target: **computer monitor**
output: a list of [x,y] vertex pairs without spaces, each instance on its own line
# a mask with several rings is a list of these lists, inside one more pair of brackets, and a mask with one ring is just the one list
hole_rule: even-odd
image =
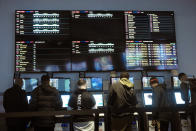
[[174,89],[175,88],[180,88],[181,81],[177,78],[179,77],[172,77],[172,81]]
[[70,95],[61,95],[61,98],[63,103],[62,107],[68,107],[69,99],[70,99]]
[[96,107],[103,107],[104,106],[103,102],[104,104],[103,99],[103,94],[93,94],[93,96],[95,99],[96,103]]
[[86,80],[87,84],[87,90],[90,91],[98,91],[102,90],[103,84],[102,78],[83,78]]
[[22,78],[23,82],[23,84],[22,89],[26,91],[27,92],[32,92],[38,85],[38,79],[34,78]]
[[[150,82],[150,78],[151,80],[152,76],[148,77],[143,77],[142,79],[143,89],[151,89]],[[164,77],[160,76],[153,76],[157,78],[160,84],[163,84],[164,82]]]
[[[111,80],[111,84],[117,83],[120,79],[119,77],[112,77]],[[135,78],[131,77],[129,79],[134,85],[134,79]]]
[[144,102],[145,106],[151,106],[152,104],[152,92],[144,92],[143,95],[144,95],[143,99],[144,97]]
[[27,99],[28,103],[30,103],[31,97],[30,95],[27,95]]
[[181,92],[174,92],[176,104],[185,104],[185,101],[182,99]]
[[51,78],[50,80],[50,84],[53,88],[54,87],[59,91],[70,92],[70,79],[64,78]]

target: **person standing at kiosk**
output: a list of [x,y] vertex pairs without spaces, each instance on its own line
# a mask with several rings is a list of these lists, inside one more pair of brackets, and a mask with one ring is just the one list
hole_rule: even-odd
[[136,95],[135,94],[134,90],[134,86],[129,79],[129,73],[127,72],[122,72],[120,76],[120,81],[111,85],[109,93],[108,104],[109,108],[111,111],[111,130],[114,131],[131,131],[132,129],[132,119],[133,115],[131,111],[131,108],[135,108],[137,103]]
[[[6,90],[3,95],[3,105],[6,113],[13,112],[23,112],[28,111],[28,104],[27,100],[26,93],[23,89],[22,91],[23,81],[21,78],[16,78],[13,87]],[[7,129],[9,131],[25,131],[27,126],[28,120],[24,118],[8,118],[6,119]]]
[[[196,104],[196,80],[194,79],[188,79],[187,75],[184,73],[180,73],[178,76],[178,77],[181,82],[180,86],[181,92],[181,96],[184,101],[185,101],[185,105],[188,107],[195,106]],[[194,111],[190,112],[188,111],[187,113],[189,114],[188,117],[191,117],[191,128],[194,129],[196,128],[196,111],[194,108]]]
[[[153,107],[158,109],[172,107],[173,104],[171,98],[170,100],[169,94],[166,88],[166,85],[164,84],[159,84],[159,82],[157,78],[156,77],[152,77],[150,80],[150,84],[153,90],[152,103],[152,105]],[[173,122],[174,122],[172,117],[175,117],[172,114],[172,112],[169,112],[156,110],[155,112],[154,110],[152,117],[153,115],[153,123],[155,126],[155,120],[159,120],[160,122],[160,131],[168,131],[169,126],[169,122],[171,122],[172,126],[172,131],[174,128]]]

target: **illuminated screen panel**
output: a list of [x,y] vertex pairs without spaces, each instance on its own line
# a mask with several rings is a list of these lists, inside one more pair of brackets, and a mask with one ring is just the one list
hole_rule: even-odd
[[71,37],[76,40],[122,40],[123,37],[124,39],[124,32],[123,11],[72,11],[72,21],[73,19],[72,26],[72,34],[75,34]]
[[133,39],[142,40],[147,40],[151,39],[158,40],[175,40],[175,29],[174,16],[174,12],[161,11],[125,11],[124,13],[125,25],[125,29],[126,39],[128,39],[135,40]]
[[63,78],[59,79],[57,78],[53,78],[51,79],[50,80],[50,84],[53,88],[54,87],[59,91],[63,91],[70,92],[70,79],[61,79]]
[[[150,85],[150,81],[151,77],[143,77],[142,80],[143,85],[143,89],[152,89]],[[163,84],[165,80],[164,81],[164,77],[157,77],[155,76],[158,80],[160,84]]]
[[[117,70],[121,70],[124,68],[123,57],[123,51],[125,50],[125,46],[123,46],[123,42],[121,41],[107,41],[103,42],[99,41],[72,41],[72,71],[111,71],[116,69]],[[117,59],[121,61],[122,59],[122,62],[117,62]]]
[[94,97],[96,102],[96,107],[100,107],[104,106],[103,101],[103,95],[101,94],[93,94]]
[[69,36],[70,34],[70,19],[71,15],[70,15],[69,11],[48,11],[50,10],[44,11],[36,11],[30,10],[32,11],[16,11],[16,35],[62,35],[65,37]]
[[152,105],[152,93],[144,93],[144,104],[147,106]]
[[47,72],[54,71],[63,71],[61,70],[67,71],[71,71],[71,63],[70,65],[71,58],[71,54],[69,46],[69,41],[60,41],[52,40],[48,40],[46,41],[16,41],[16,71],[36,71],[34,72],[43,71],[49,71]]
[[23,84],[22,89],[26,91],[27,92],[32,92],[38,85],[38,79],[32,78],[23,78],[22,81],[23,79]]
[[68,107],[69,99],[70,99],[70,95],[61,95],[61,98],[63,103],[62,107]]
[[[114,78],[113,76],[111,79],[111,83],[113,83],[111,84],[119,82],[120,78],[118,77]],[[134,79],[135,78],[131,77],[129,79],[134,85]]]
[[87,85],[87,90],[90,91],[101,91],[103,87],[103,83],[102,78],[85,78]]
[[182,100],[181,93],[180,92],[176,92],[174,93],[175,97],[176,104],[185,104],[185,102],[186,101]]
[[126,41],[126,69],[129,70],[137,70],[148,69],[163,70],[167,70],[176,69],[177,67],[177,59],[176,48],[176,44],[175,42],[163,41]]
[[173,81],[173,87],[176,88],[180,88],[181,81],[177,78],[179,77],[172,77]]

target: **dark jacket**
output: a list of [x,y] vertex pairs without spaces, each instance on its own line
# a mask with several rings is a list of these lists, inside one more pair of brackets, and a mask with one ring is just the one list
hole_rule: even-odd
[[[61,109],[62,105],[62,101],[59,92],[55,89],[57,88],[51,87],[44,87],[40,86],[36,88],[35,88],[32,93],[32,100],[31,98],[29,107],[31,111],[55,111]],[[33,120],[33,125],[39,127],[53,127],[54,125],[54,117],[38,117]]]
[[[96,103],[94,98],[91,93],[87,92],[87,90],[77,89],[72,95],[70,98],[68,105],[73,109],[92,109],[95,105]],[[80,102],[82,103],[77,102],[80,101],[77,99],[81,99]],[[81,97],[77,97],[80,95],[81,95]]]
[[[191,82],[187,83],[182,82],[180,86],[181,88],[180,87],[181,91],[181,96],[183,100],[184,100],[186,105],[190,104],[189,103],[189,99],[191,99],[191,103],[192,105],[196,105],[196,86],[195,88],[196,85],[194,81],[189,81]],[[191,92],[191,98],[188,97],[190,97],[189,94],[189,88]]]
[[111,110],[112,114],[119,115],[124,113],[125,111],[126,113],[126,109],[131,108],[135,108],[135,107],[137,103],[136,95],[134,91],[132,90],[135,88],[130,88],[124,85],[123,85],[119,82],[112,84],[110,88],[108,101],[108,105]]
[[157,111],[162,108],[168,108],[173,106],[174,104],[172,100],[171,94],[170,96],[168,89],[167,91],[166,86],[165,84],[160,84],[158,87],[154,88],[153,89],[152,104],[153,108],[154,107],[159,109],[155,111],[153,113],[153,118],[156,119],[167,121],[171,120],[172,118],[172,114],[171,112]]
[[[27,99],[26,92],[19,87],[18,85],[14,85],[13,87],[6,90],[3,95],[3,104],[5,111],[5,112],[9,113],[7,112],[24,112],[28,111],[28,104]],[[26,125],[28,121],[26,119],[22,118],[8,118],[7,121],[7,125],[10,126],[22,126]]]

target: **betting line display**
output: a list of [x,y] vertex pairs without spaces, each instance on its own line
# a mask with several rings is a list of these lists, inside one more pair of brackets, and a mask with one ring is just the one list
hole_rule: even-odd
[[177,69],[178,65],[176,47],[174,12],[170,11],[92,11],[85,10],[83,11],[45,10],[17,10],[16,15],[15,48],[16,46],[15,67],[15,71],[20,72],[32,72],[49,71],[53,72],[66,71],[110,71],[114,70],[118,71],[129,70],[144,70],[148,69],[157,70],[168,70]]

